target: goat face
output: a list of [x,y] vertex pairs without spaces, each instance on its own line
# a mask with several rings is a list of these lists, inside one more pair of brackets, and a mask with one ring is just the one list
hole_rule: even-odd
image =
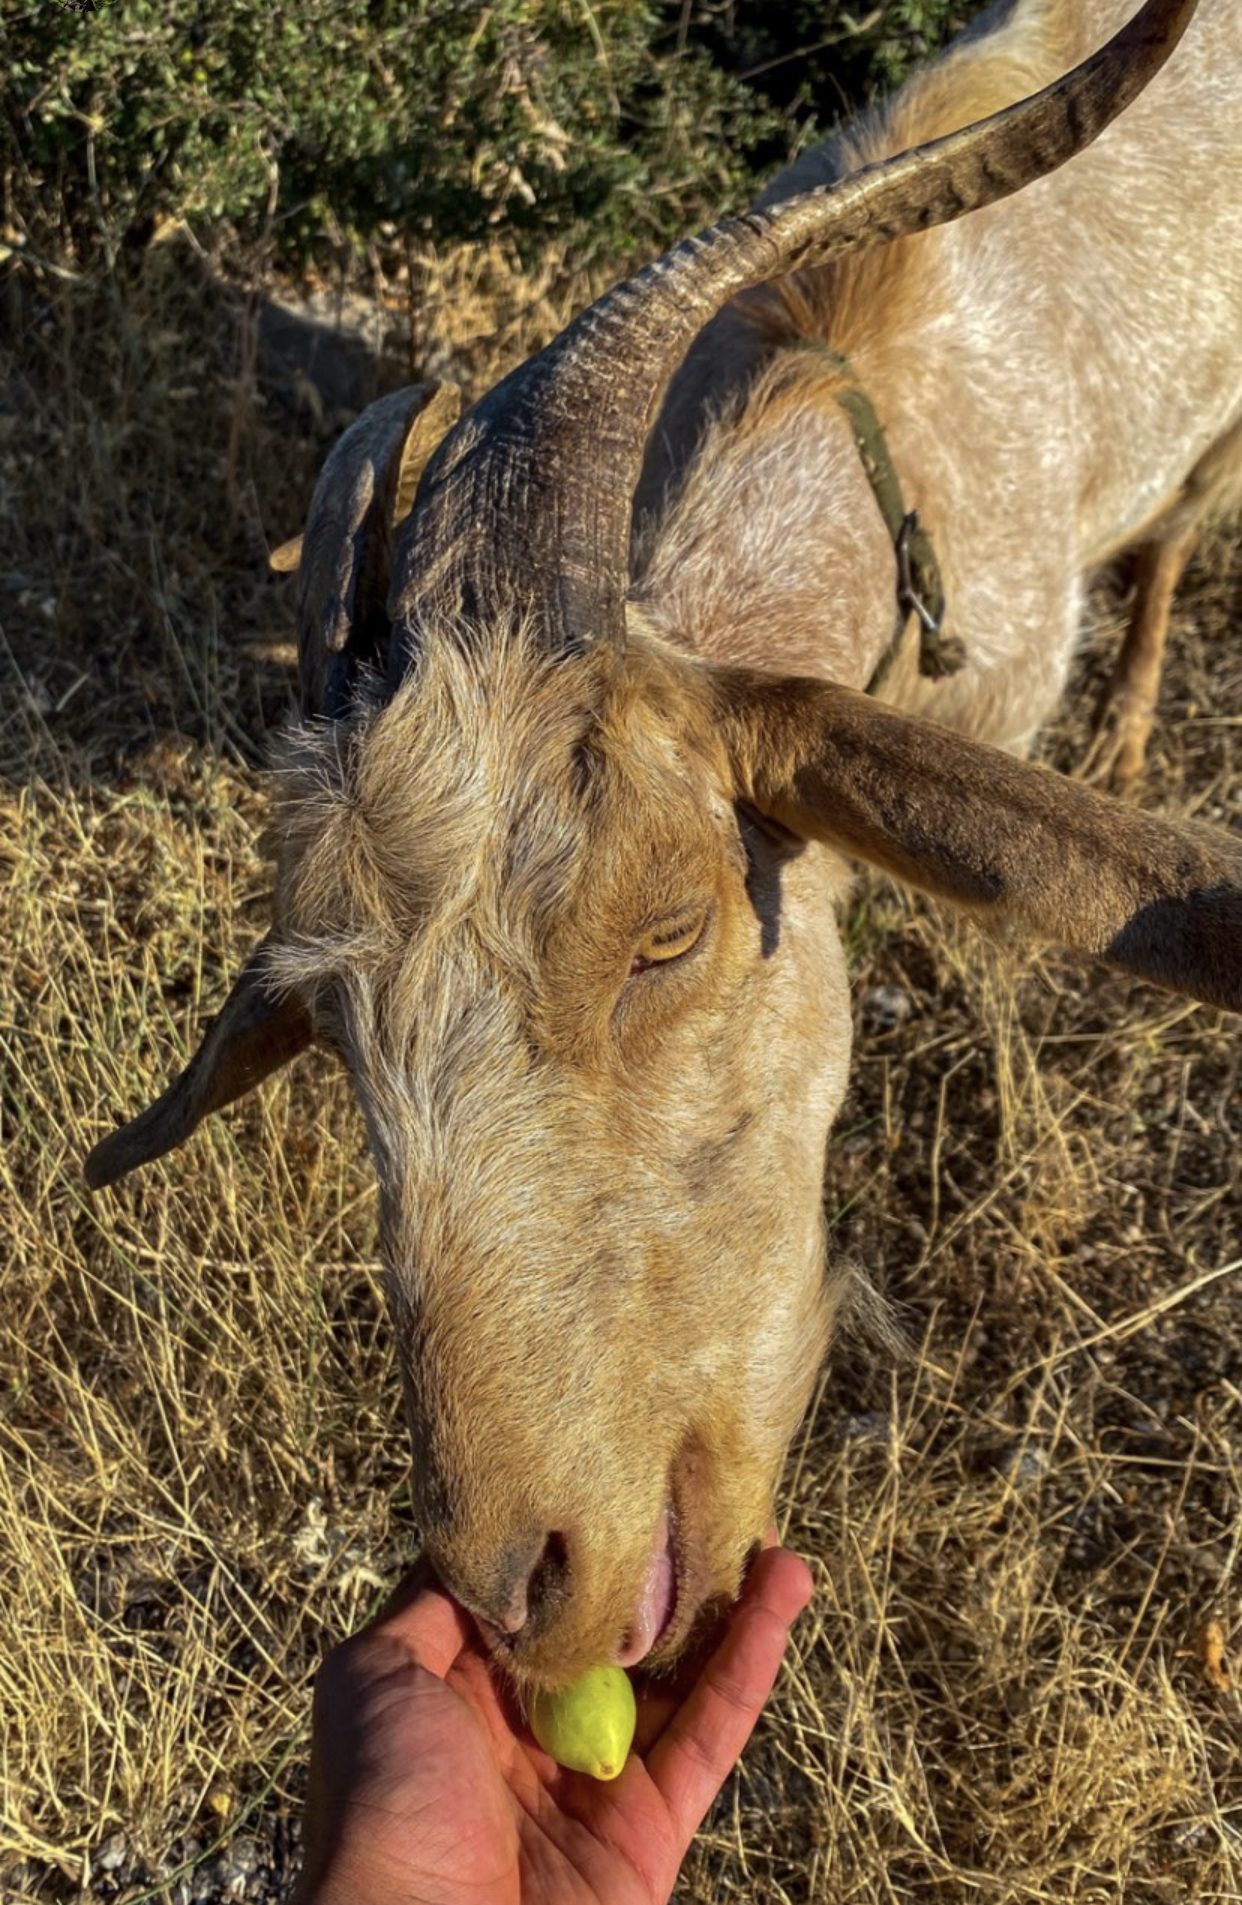
[[636,627],[626,643],[557,656],[521,635],[489,640],[444,629],[420,631],[417,658],[391,693],[360,679],[347,715],[294,732],[285,754],[275,925],[187,1070],[156,1105],[96,1147],[87,1174],[99,1186],[178,1143],[194,1125],[316,1037],[339,1050],[355,1079],[378,1170],[393,1323],[415,1442],[415,1497],[429,1554],[521,1682],[553,1683],[600,1659],[670,1661],[711,1603],[730,1593],[766,1522],[781,1458],[811,1389],[841,1290],[824,1271],[820,1194],[825,1137],[844,1090],[850,1018],[833,911],[844,849],[947,899],[1213,1003],[1242,1011],[1242,848],[1224,831],[1154,817],[831,683],[775,677],[689,660]]
[[386,704],[361,709],[346,731],[303,730],[287,755],[273,976],[303,995],[319,1036],[345,1059],[364,1109],[381,1186],[384,1256],[416,1454],[413,1488],[425,1541],[444,1579],[506,1649],[518,1677],[559,1678],[601,1659],[669,1658],[707,1601],[734,1592],[747,1552],[764,1533],[779,1466],[822,1354],[836,1294],[823,1269],[821,1185],[825,1137],[844,1090],[850,1023],[825,854],[739,808],[707,698],[692,668],[648,639],[552,662],[520,638],[467,647],[441,635],[422,641],[420,665]]

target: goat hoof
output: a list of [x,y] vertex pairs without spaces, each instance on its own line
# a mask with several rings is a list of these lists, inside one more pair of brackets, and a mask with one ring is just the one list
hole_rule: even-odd
[[1121,794],[1130,792],[1144,772],[1147,745],[1154,719],[1154,710],[1148,702],[1135,699],[1123,691],[1106,694],[1097,714],[1092,739],[1074,777],[1089,784]]

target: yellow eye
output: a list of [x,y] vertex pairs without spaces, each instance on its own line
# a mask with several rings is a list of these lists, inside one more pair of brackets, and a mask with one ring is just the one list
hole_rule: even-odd
[[655,965],[672,962],[690,952],[701,938],[706,922],[706,915],[696,915],[686,920],[663,926],[645,935],[638,945],[630,967],[631,975],[644,971]]

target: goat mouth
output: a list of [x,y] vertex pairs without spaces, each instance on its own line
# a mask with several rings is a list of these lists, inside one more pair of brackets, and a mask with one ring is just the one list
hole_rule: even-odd
[[642,1663],[655,1672],[665,1671],[677,1658],[710,1604],[719,1605],[719,1588],[705,1546],[708,1500],[702,1450],[689,1438],[677,1452],[669,1475],[668,1492],[653,1535],[634,1618],[612,1658],[616,1664],[627,1668]]
[[673,1626],[682,1596],[684,1570],[679,1564],[676,1510],[667,1502],[661,1512],[647,1562],[634,1619],[613,1656],[615,1665],[628,1668],[645,1659]]

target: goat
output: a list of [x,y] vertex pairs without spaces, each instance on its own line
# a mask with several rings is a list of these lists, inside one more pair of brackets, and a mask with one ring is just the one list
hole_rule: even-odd
[[98,1187],[160,1154],[314,1041],[335,1050],[353,1075],[377,1170],[390,1311],[416,1454],[414,1500],[427,1554],[520,1685],[557,1684],[599,1659],[664,1666],[738,1586],[829,1339],[844,1280],[826,1261],[822,1184],[827,1136],[845,1089],[851,1019],[836,914],[853,856],[958,905],[1228,1009],[1242,1009],[1242,845],[1222,830],[1152,816],[1019,758],[1064,683],[1089,572],[1119,549],[1145,545],[1162,597],[1198,517],[1231,499],[1242,472],[1242,163],[1230,90],[1242,66],[1242,16],[1231,0],[1119,0],[1020,0],[993,10],[883,110],[796,163],[761,199],[617,286],[458,420],[455,392],[419,385],[369,407],[326,459],[297,552],[301,714],[280,759],[274,921],[185,1072],[154,1106],[95,1146],[86,1175]]

